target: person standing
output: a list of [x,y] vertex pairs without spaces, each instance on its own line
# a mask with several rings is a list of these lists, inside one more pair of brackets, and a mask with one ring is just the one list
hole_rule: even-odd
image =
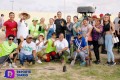
[[45,22],[45,18],[42,17],[40,20],[39,27],[40,25],[40,33],[41,33],[45,34],[46,26]]
[[71,16],[67,16],[67,23],[66,34],[66,38],[68,42],[69,46],[70,49],[70,44],[71,38],[73,34],[72,32],[73,30],[73,23],[71,21]]
[[40,32],[39,31],[39,25],[37,24],[38,22],[39,21],[35,18],[32,20],[33,24],[29,26],[29,32],[32,36],[33,34],[33,39],[35,42],[38,37]]
[[0,21],[0,30],[2,28],[4,21],[4,14],[1,14]]
[[80,22],[78,22],[78,16],[74,16],[73,19],[74,23],[73,24],[73,36],[76,37],[78,36],[76,35],[79,31],[80,33]]
[[100,14],[99,16],[100,16],[101,23],[100,21],[101,25],[103,25],[103,22],[104,14]]
[[[118,14],[118,17],[116,17],[113,23],[114,23],[115,27],[115,35],[118,36],[119,28],[119,24],[118,23],[120,19],[120,11]],[[117,43],[113,46],[116,47],[118,46]]]
[[99,46],[100,46],[98,43],[98,39],[102,36],[103,26],[101,24],[101,20],[100,19],[96,19],[95,22],[95,26],[93,26],[92,34],[92,38],[93,42],[92,40],[93,45],[93,49],[95,54],[96,60],[94,62],[95,64],[99,64],[100,62],[99,50]]
[[[17,22],[13,19],[15,18],[15,14],[12,12],[11,13],[10,11],[9,16],[10,19],[6,21],[5,22],[3,25],[2,29],[3,31],[6,30],[6,38],[10,35],[14,35],[16,39],[16,37],[17,35]],[[16,40],[15,38],[14,42],[16,43]]]
[[110,65],[115,65],[116,63],[115,62],[114,55],[112,50],[113,48],[113,44],[114,46],[112,39],[112,35],[115,31],[113,23],[110,21],[110,15],[109,14],[105,14],[103,22],[104,24],[103,30],[105,33],[105,47],[107,51],[108,60],[107,64]]
[[54,20],[55,19],[51,18],[50,17],[49,22],[47,30],[48,31],[47,36],[47,40],[51,38],[52,37],[52,33],[56,32],[56,25],[54,24]]
[[20,20],[18,22],[18,27],[17,31],[18,29],[17,33],[18,45],[21,41],[20,39],[21,35],[25,40],[26,38],[29,33],[29,28],[27,23],[26,20],[30,18],[30,15],[27,13],[23,13],[25,12],[21,13],[20,12],[19,18],[20,16]]
[[62,14],[59,10],[57,13],[57,17],[59,17],[55,20],[56,28],[56,33],[57,39],[59,37],[60,33],[63,33],[64,34],[64,38],[65,36],[66,25],[66,21],[62,18]]

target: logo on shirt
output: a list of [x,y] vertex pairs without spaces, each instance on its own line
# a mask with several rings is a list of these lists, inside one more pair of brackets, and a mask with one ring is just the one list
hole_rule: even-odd
[[5,76],[3,77],[10,78],[14,78],[15,76],[15,71],[12,69],[7,70],[5,72]]

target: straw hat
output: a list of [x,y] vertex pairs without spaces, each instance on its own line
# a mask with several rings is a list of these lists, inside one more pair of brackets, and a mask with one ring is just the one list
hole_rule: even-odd
[[26,15],[28,17],[25,19],[29,19],[30,17],[30,15],[28,13],[24,12],[23,12],[19,14],[20,19],[22,17],[20,16]]

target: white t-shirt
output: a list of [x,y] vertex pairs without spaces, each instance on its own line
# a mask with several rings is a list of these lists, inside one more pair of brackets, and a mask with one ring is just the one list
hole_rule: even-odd
[[[45,48],[44,43],[46,42],[45,41],[41,42],[38,46],[36,46],[36,51],[38,52]],[[36,44],[40,41],[38,40],[36,40]]]
[[17,36],[18,40],[20,37],[20,36],[24,36],[22,37],[26,39],[27,35],[28,37],[29,32],[29,28],[27,23],[26,23],[23,19],[21,23],[19,20],[18,25],[17,29],[18,27]]
[[[54,29],[54,33],[56,30],[56,25],[54,24],[49,27]],[[47,26],[47,28],[48,28],[48,27]]]
[[120,19],[120,18],[116,17],[118,18],[115,18],[114,22],[115,26],[115,30],[118,30],[119,29],[119,25],[118,22]]
[[31,55],[34,49],[35,50],[36,50],[36,46],[34,42],[32,42],[29,44],[25,41],[27,40],[23,41],[21,51],[20,52],[25,54],[26,55]]
[[61,41],[59,40],[55,41],[56,51],[58,52],[66,47],[68,47],[68,43],[66,39],[64,39]]

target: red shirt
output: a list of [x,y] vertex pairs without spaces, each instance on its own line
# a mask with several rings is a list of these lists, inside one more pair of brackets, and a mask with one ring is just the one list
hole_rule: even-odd
[[[14,21],[7,20],[4,24],[5,27],[6,25],[6,37],[7,37],[11,34],[15,36],[16,38],[17,33],[17,23],[18,22]],[[16,30],[12,30],[15,28]]]

